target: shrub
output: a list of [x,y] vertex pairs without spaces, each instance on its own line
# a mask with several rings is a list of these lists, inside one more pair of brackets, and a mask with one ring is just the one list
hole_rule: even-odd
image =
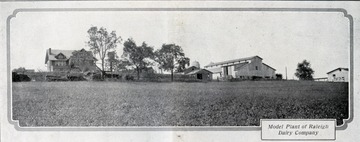
[[86,79],[82,76],[68,76],[68,79],[71,81],[85,81]]
[[17,74],[16,72],[12,72],[12,81],[15,82],[32,81],[31,80],[27,75],[23,74]]
[[97,81],[103,81],[103,79],[101,75],[102,74],[95,74],[92,76],[92,80]]
[[125,80],[129,81],[133,81],[134,80],[134,76],[130,75],[126,75],[125,78]]

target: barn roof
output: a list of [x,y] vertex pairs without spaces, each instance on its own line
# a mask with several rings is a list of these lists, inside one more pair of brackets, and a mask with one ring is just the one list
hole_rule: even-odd
[[[243,63],[237,64],[239,69],[240,68],[241,68],[248,64],[249,64],[249,62],[245,62]],[[269,68],[274,69],[272,70],[276,71],[276,69],[264,63],[261,63],[264,65],[268,67]]]
[[195,68],[199,68],[195,66],[190,66],[185,69]]
[[247,57],[243,58],[236,59],[224,61],[210,64],[205,66],[205,68],[215,66],[226,64],[239,62],[244,61],[250,60],[256,57],[260,58],[262,61],[262,58],[256,55],[256,56]]
[[328,72],[327,74],[329,74],[335,71],[343,69],[343,70],[348,71],[348,68],[344,68],[338,67],[340,68],[337,68],[333,70]]
[[240,69],[241,68],[248,64],[250,62],[244,62],[242,63],[236,64],[236,68]]
[[261,63],[264,65],[276,71],[276,69],[264,63]]
[[204,71],[209,73],[213,73],[211,71],[204,69],[198,69],[193,71],[192,71],[186,74],[190,75],[195,74],[196,74],[200,72],[204,72]]

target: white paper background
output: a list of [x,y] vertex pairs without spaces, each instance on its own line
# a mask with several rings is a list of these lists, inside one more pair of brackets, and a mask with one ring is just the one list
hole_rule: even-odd
[[113,7],[117,8],[122,7],[153,7],[157,8],[162,7],[166,8],[187,7],[210,7],[229,8],[252,7],[265,8],[263,7],[284,8],[344,8],[353,16],[354,20],[354,81],[354,120],[348,126],[347,130],[341,130],[336,132],[336,141],[359,141],[360,137],[358,133],[360,130],[359,126],[360,122],[358,118],[360,105],[356,102],[360,102],[359,89],[355,86],[359,86],[359,69],[360,65],[358,61],[360,57],[359,51],[360,41],[360,2],[328,2],[324,1],[318,2],[286,2],[282,1],[274,2],[266,1],[244,2],[237,2],[233,1],[225,2],[216,1],[206,2],[192,2],[188,1],[184,2],[159,1],[149,2],[116,2],[112,1],[98,2],[88,2],[0,2],[1,13],[0,44],[0,61],[1,65],[0,72],[0,95],[1,100],[0,105],[1,109],[1,142],[45,142],[49,141],[58,142],[77,142],[81,141],[92,142],[105,141],[109,142],[122,141],[174,141],[178,142],[185,141],[207,141],[220,141],[224,142],[243,141],[261,141],[260,131],[50,131],[46,132],[42,131],[19,131],[15,130],[13,125],[9,124],[7,113],[7,90],[7,76],[6,21],[7,17],[12,14],[13,10],[17,8],[55,8],[60,7],[64,8],[71,7],[77,8],[84,7],[99,8],[97,7],[109,8]]

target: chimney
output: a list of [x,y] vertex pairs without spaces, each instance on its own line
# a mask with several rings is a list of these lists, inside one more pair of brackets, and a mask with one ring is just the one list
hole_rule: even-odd
[[49,55],[51,55],[51,49],[50,47],[48,53],[49,51]]

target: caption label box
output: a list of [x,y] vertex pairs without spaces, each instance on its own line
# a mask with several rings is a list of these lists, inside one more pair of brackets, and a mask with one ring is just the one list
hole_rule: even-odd
[[271,119],[267,119],[265,120],[261,120],[262,136],[261,136],[263,140],[335,140],[335,130],[336,122],[337,121],[328,119],[324,120],[291,120]]

